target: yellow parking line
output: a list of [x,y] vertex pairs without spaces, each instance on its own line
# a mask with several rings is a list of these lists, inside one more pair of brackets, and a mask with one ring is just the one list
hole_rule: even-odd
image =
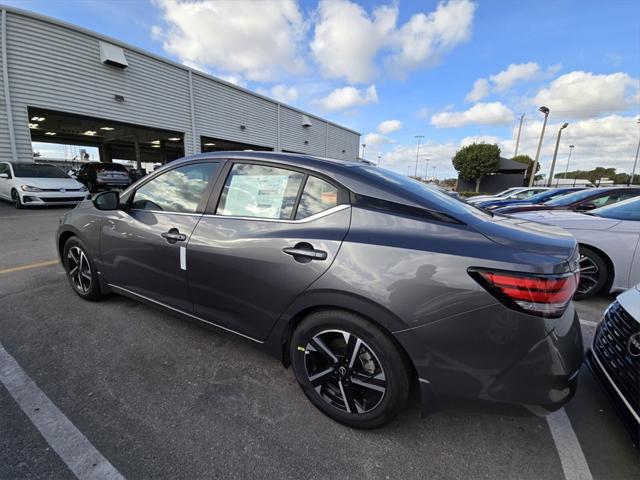
[[0,269],[0,274],[17,272],[29,269],[42,267],[51,266],[59,263],[59,260],[50,260],[48,261],[38,262],[29,264],[21,265],[4,269]]

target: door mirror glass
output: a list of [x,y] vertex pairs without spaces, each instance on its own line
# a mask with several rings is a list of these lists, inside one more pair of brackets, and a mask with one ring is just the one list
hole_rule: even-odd
[[107,211],[112,210],[116,210],[120,207],[119,193],[116,191],[106,191],[98,194],[94,197],[93,202],[96,208],[99,210]]

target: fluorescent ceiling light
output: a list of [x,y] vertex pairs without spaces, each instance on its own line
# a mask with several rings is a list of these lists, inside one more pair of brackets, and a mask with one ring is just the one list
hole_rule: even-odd
[[181,140],[181,138],[179,137],[174,137],[167,139],[170,141],[177,142]]
[[112,127],[101,127],[100,130],[107,131],[112,131],[115,129]]
[[55,136],[56,134],[56,132],[45,132],[45,135],[51,136]]
[[210,143],[204,143],[204,146],[214,146],[217,144],[213,143],[209,142]]
[[39,117],[35,116],[31,118],[32,121],[37,122],[41,122],[45,120],[45,117]]
[[152,148],[160,148],[160,145],[154,144],[153,146],[152,144]]
[[158,145],[159,147],[160,141],[161,140],[156,140],[149,142],[153,145]]
[[29,123],[28,125],[30,129],[37,129],[39,125],[38,123]]
[[94,136],[97,132],[92,130],[88,130],[83,133],[83,134],[89,136]]

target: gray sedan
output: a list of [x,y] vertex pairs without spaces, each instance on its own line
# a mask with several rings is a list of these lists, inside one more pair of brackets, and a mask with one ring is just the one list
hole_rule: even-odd
[[564,228],[576,237],[580,247],[580,281],[575,298],[580,299],[589,297],[601,292],[610,292],[623,291],[640,282],[640,197],[636,197],[584,213],[566,211],[546,211],[515,214],[513,216],[528,221],[535,221]]
[[385,423],[406,404],[411,388],[419,392],[424,413],[437,406],[440,400],[454,397],[503,404],[541,414],[560,408],[574,395],[583,354],[580,326],[571,299],[577,286],[578,254],[576,240],[565,231],[491,215],[406,177],[364,164],[297,155],[257,152],[217,152],[174,161],[131,186],[122,194],[105,191],[63,216],[56,241],[72,290],[85,300],[97,300],[109,293],[125,295],[241,336],[291,365],[305,396],[326,415],[349,426],[372,429]]

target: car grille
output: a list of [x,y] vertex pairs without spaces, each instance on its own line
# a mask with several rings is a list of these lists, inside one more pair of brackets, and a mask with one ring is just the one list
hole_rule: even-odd
[[[59,188],[44,188],[46,189],[41,189],[42,191],[47,192],[60,192],[61,189]],[[72,188],[74,189],[65,188],[67,189],[63,189],[67,192],[78,192],[82,190],[78,188],[78,189]]]
[[640,323],[633,318],[618,302],[614,302],[606,314],[597,331],[594,343],[594,350],[600,362],[617,387],[636,413],[640,414],[640,357],[631,355],[629,348],[629,338],[640,331]]
[[66,197],[57,197],[43,198],[39,198],[44,202],[49,203],[70,202],[78,202],[82,201],[86,197],[68,197],[64,196]]

